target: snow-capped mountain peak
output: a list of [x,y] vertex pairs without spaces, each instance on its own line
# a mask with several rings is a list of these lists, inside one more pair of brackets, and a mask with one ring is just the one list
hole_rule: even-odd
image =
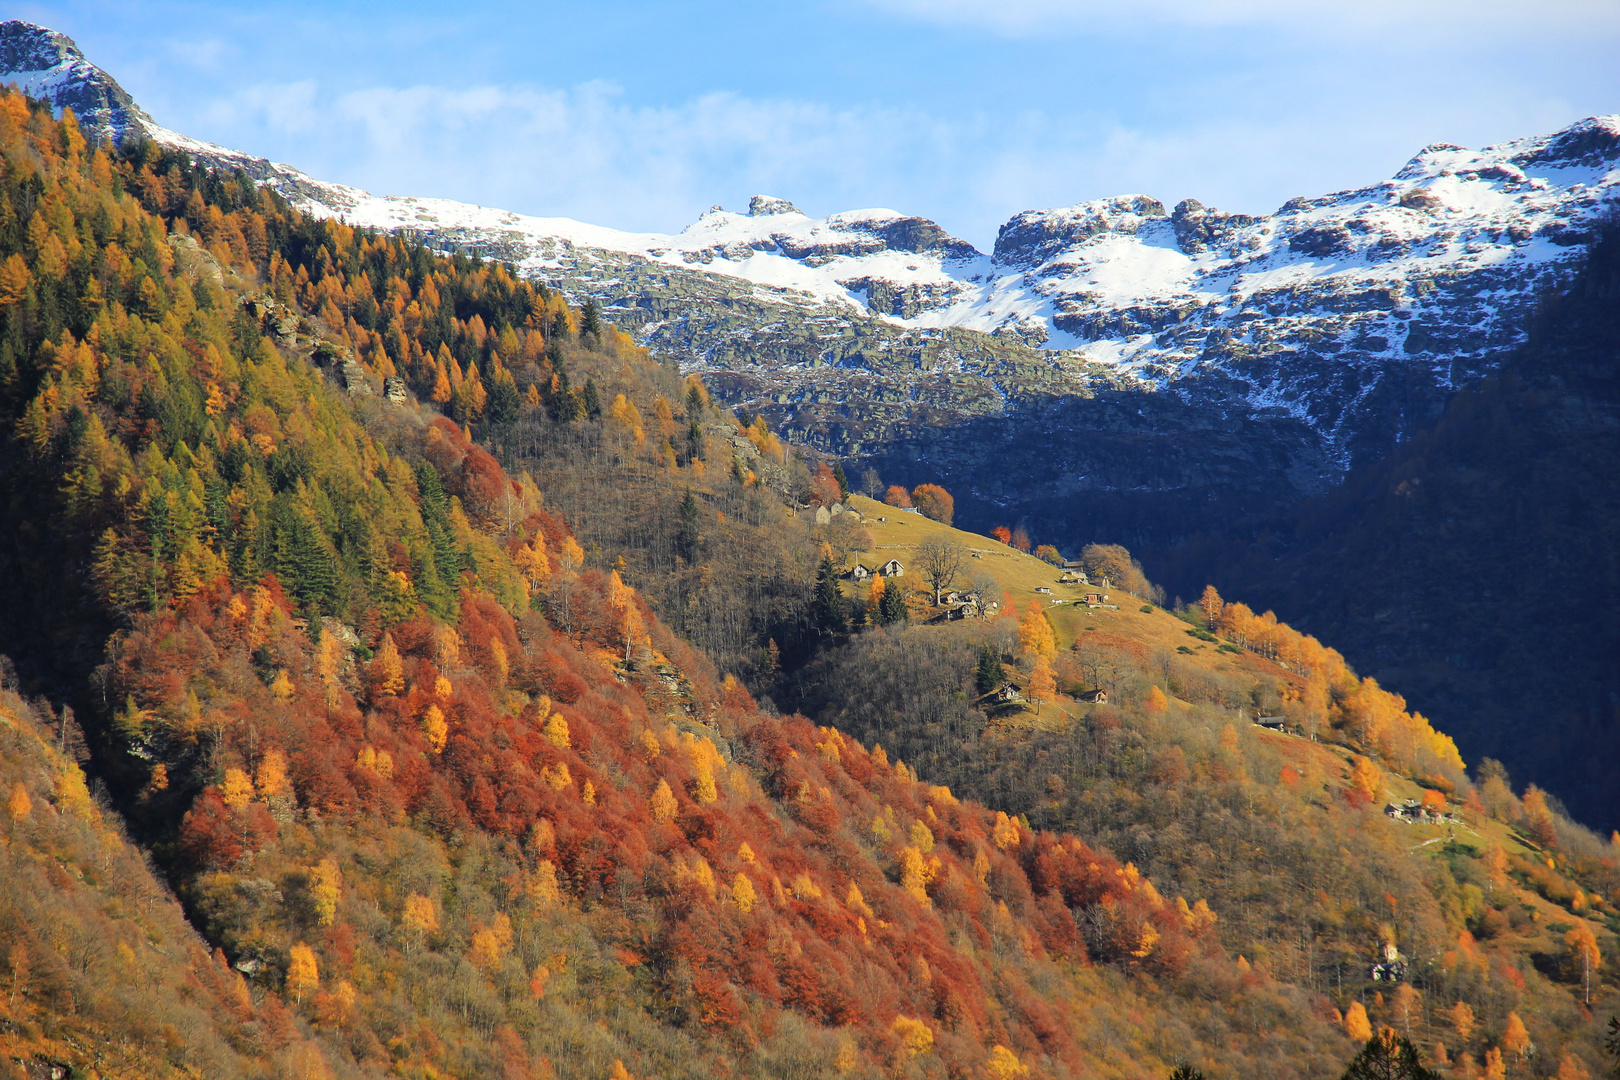
[[[1314,434],[1328,470],[1349,465],[1363,443],[1384,445],[1436,409],[1459,386],[1493,369],[1516,344],[1541,291],[1565,281],[1620,188],[1620,116],[1590,117],[1553,133],[1476,150],[1439,142],[1422,149],[1387,182],[1289,202],[1270,215],[1224,213],[1188,197],[1171,208],[1147,194],[1132,194],[1016,214],[1002,227],[988,256],[928,219],[885,208],[811,217],[780,196],[755,195],[743,214],[714,206],[677,234],[638,233],[444,200],[374,195],[160,128],[65,37],[29,23],[0,24],[0,78],[76,111],[87,128],[116,139],[141,133],[213,166],[244,171],[310,213],[361,226],[416,234],[434,246],[496,257],[577,297],[593,294],[620,324],[696,371],[746,373],[735,392],[761,407],[838,400],[847,413],[862,403],[847,391],[857,372],[880,379],[877,401],[908,400],[930,384],[929,409],[977,414],[1025,393],[1087,393],[1098,378],[1212,401],[1302,423]],[[835,426],[851,447],[871,432],[854,421]]]

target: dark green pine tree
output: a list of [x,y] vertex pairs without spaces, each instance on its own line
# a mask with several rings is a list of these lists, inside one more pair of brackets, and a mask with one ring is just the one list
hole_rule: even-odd
[[227,500],[229,495],[229,485],[216,473],[205,480],[204,502],[208,522],[217,537],[228,540],[232,534],[232,517]]
[[819,633],[830,635],[843,633],[846,628],[843,597],[838,583],[838,571],[829,553],[823,556],[817,574],[817,579],[811,613],[811,623]]
[[553,366],[556,382],[555,389],[547,392],[546,403],[549,414],[554,421],[561,423],[571,423],[578,419],[582,409],[579,395],[571,390],[568,372],[562,364],[560,354]]
[[295,508],[289,508],[278,523],[274,544],[276,572],[301,609],[309,615],[330,613],[337,586],[337,561],[326,539],[306,514]]
[[679,518],[675,540],[676,553],[690,565],[697,562],[699,552],[700,536],[698,527],[699,513],[698,503],[688,487],[679,508]]
[[448,514],[449,502],[437,472],[431,463],[424,461],[417,466],[416,475],[421,514],[431,542],[433,564],[441,581],[452,590],[459,585],[461,572],[466,564],[463,554],[455,545]]
[[975,673],[975,686],[980,697],[996,689],[1003,682],[1004,675],[1000,659],[995,649],[987,644],[980,647],[978,661]]
[[846,473],[841,463],[836,463],[833,468],[833,475],[839,487],[841,500],[847,502],[850,493],[850,489]]
[[887,582],[879,604],[878,620],[881,625],[890,625],[909,622],[909,611],[902,588],[891,580]]
[[701,427],[695,417],[689,424],[686,436],[685,456],[688,463],[691,461],[702,457],[703,437]]
[[582,341],[590,340],[594,344],[599,346],[602,328],[599,311],[594,299],[587,298],[581,308],[579,336]]
[[499,428],[508,429],[517,423],[521,416],[522,399],[510,374],[504,370],[491,386],[485,415]]
[[1373,1035],[1343,1075],[1342,1080],[1439,1080],[1439,1075],[1423,1066],[1418,1052],[1409,1040],[1386,1028]]
[[600,420],[602,413],[602,407],[600,395],[593,378],[588,378],[582,393],[581,402],[585,418],[592,420]]

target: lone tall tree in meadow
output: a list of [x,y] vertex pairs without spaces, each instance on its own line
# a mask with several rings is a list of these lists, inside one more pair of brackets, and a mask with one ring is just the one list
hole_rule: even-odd
[[932,589],[934,606],[939,606],[942,592],[949,587],[961,571],[968,555],[967,548],[960,541],[942,532],[929,535],[915,548],[914,559],[918,569]]

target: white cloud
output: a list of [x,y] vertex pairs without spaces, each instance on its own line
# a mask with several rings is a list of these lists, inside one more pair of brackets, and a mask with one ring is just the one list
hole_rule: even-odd
[[1574,32],[1614,34],[1620,27],[1620,5],[1610,0],[1546,0],[1532,5],[1521,0],[1141,0],[1125,5],[1113,0],[867,0],[872,6],[912,19],[941,25],[980,28],[1015,38],[1054,33],[1139,31],[1148,24],[1192,28],[1256,28],[1311,37],[1378,36],[1391,46],[1439,37],[1457,41],[1552,39]]
[[[636,229],[676,229],[719,198],[745,200],[752,191],[815,192],[821,199],[846,200],[873,188],[902,192],[911,167],[935,157],[950,129],[915,110],[868,107],[841,110],[810,102],[752,99],[729,93],[707,94],[673,106],[632,105],[611,83],[590,83],[567,90],[514,86],[368,88],[326,97],[314,82],[249,87],[205,109],[194,128],[182,117],[164,121],[226,144],[285,160],[319,177],[352,183],[385,193],[445,196],[541,214],[563,215]],[[830,202],[823,212],[847,208],[848,202]]]

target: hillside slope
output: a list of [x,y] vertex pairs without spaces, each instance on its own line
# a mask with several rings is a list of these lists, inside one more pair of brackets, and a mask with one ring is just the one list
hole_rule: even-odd
[[[925,536],[947,534],[981,556],[962,577],[993,578],[1016,610],[988,620],[932,621],[930,600],[912,591],[913,624],[869,631],[828,649],[780,691],[807,715],[905,751],[921,773],[1037,825],[1075,830],[1124,854],[1159,885],[1207,896],[1224,946],[1296,985],[1325,990],[1341,1010],[1358,1003],[1376,1023],[1392,1024],[1424,1048],[1430,1061],[1465,1076],[1502,1044],[1481,1033],[1527,1024],[1546,1070],[1601,1069],[1598,1038],[1605,997],[1588,1004],[1569,941],[1585,932],[1607,958],[1620,930],[1620,849],[1563,818],[1534,784],[1516,798],[1498,767],[1488,762],[1466,777],[1453,748],[1398,696],[1350,671],[1336,652],[1239,603],[1171,614],[1115,588],[1107,606],[1082,606],[1058,570],[1003,543],[858,499],[878,559],[914,557]],[[982,700],[985,664],[1029,695],[1042,662],[1055,672],[1056,692],[1039,702]],[[1406,987],[1372,977],[1386,945],[1397,947],[1408,974]],[[918,571],[914,561],[885,587],[903,589]],[[1261,714],[1282,721],[1285,731],[1265,730],[1252,721]],[[1109,695],[1103,704],[1079,696],[1099,687]]]
[[76,728],[71,719],[39,715],[17,696],[15,686],[0,685],[0,792],[5,793],[4,833],[0,840],[0,943],[7,976],[6,993],[0,997],[0,1076],[37,1076],[63,1069],[115,1078],[175,1074],[187,1069],[206,1075],[242,1075],[247,1059],[263,1052],[266,1041],[280,1044],[286,1066],[293,1068],[310,1049],[299,1037],[294,1018],[273,996],[255,1003],[244,980],[188,924],[167,885],[153,873],[148,857],[122,834],[118,817],[93,798],[74,755]]

